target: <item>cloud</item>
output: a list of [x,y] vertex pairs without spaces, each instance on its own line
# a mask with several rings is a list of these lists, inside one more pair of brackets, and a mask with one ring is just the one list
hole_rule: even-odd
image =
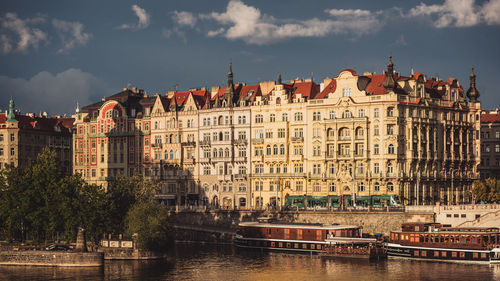
[[197,20],[196,16],[192,13],[185,11],[174,11],[172,17],[175,23],[181,26],[188,26],[192,28],[196,26]]
[[[1,51],[5,54],[15,51],[25,53],[31,48],[38,49],[39,44],[44,43],[48,43],[48,38],[47,33],[36,27],[37,24],[43,23],[45,19],[41,17],[21,19],[14,13],[6,13],[4,16],[0,17],[0,24],[1,28],[0,41]],[[17,43],[13,42],[17,40]]]
[[58,53],[67,53],[71,49],[77,46],[85,46],[89,40],[93,36],[89,33],[83,32],[84,27],[82,23],[76,22],[70,22],[61,20],[53,19],[52,23],[59,35],[63,44],[63,45],[58,51]]
[[247,43],[261,45],[274,43],[298,37],[324,37],[331,34],[353,34],[358,36],[377,30],[381,25],[378,15],[366,10],[339,10],[333,9],[324,11],[335,18],[322,20],[323,19],[314,18],[305,20],[285,19],[277,19],[271,16],[264,14],[257,8],[245,4],[239,0],[231,0],[228,4],[225,12],[221,13],[213,12],[209,14],[201,15],[200,18],[205,19],[214,20],[219,24],[225,26],[208,31],[207,35],[211,37],[218,36],[223,36],[228,39],[233,40],[241,39]]
[[484,23],[491,25],[500,24],[500,0],[492,0],[485,2],[482,6],[476,5],[475,0],[445,0],[443,4],[428,5],[424,3],[421,3],[414,8],[410,9],[409,15],[415,17],[427,17],[431,19],[433,26],[437,28],[454,27],[469,27],[478,25]]
[[117,29],[129,29],[136,30],[143,29],[148,27],[150,23],[151,17],[145,10],[137,5],[136,6],[135,4],[131,6],[131,8],[135,13],[138,18],[138,20],[137,24],[121,24],[123,25],[117,27]]
[[102,80],[91,74],[77,69],[72,68],[63,72],[55,74],[44,71],[39,73],[28,79],[0,76],[0,86],[4,94],[0,98],[0,108],[6,109],[8,102],[10,96],[14,97],[17,108],[24,112],[35,112],[46,111],[51,114],[74,113],[77,100],[81,106],[93,103],[99,100],[103,96],[108,96],[111,90]]
[[180,28],[176,26],[170,29],[167,28],[163,29],[162,34],[165,38],[170,38],[174,36],[176,36],[182,39],[185,44],[187,44],[187,38],[185,32],[180,29]]

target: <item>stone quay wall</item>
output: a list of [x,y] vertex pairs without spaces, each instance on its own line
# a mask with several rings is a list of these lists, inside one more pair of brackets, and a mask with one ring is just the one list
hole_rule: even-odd
[[41,251],[0,251],[0,265],[19,265],[42,266],[57,266],[80,267],[88,267],[103,266],[104,260],[103,253],[91,252],[92,253],[74,252]]
[[175,211],[171,212],[170,216],[172,224],[177,225],[194,225],[200,227],[205,226],[226,229],[236,230],[238,223],[248,221],[256,221],[258,217],[271,215],[281,221],[304,223],[314,223],[351,225],[362,226],[365,233],[380,233],[387,235],[392,231],[401,230],[401,224],[407,222],[435,222],[435,216],[433,212],[422,211],[408,212],[356,211],[302,211],[298,212],[286,211],[277,212],[240,210],[235,211],[215,210],[200,211],[198,210],[190,210],[188,211]]

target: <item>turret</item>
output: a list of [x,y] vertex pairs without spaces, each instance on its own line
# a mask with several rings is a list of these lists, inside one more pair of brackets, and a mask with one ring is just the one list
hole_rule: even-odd
[[474,68],[472,66],[472,70],[470,76],[470,87],[467,92],[467,96],[470,100],[472,102],[477,102],[480,95],[480,94],[476,87],[476,76],[474,72]]
[[385,79],[383,83],[384,88],[389,89],[393,89],[396,87],[396,83],[393,75],[394,71],[394,66],[392,62],[392,56],[389,56],[389,62],[387,65],[387,70],[385,73]]
[[13,98],[11,97],[9,104],[9,109],[7,117],[7,121],[16,121],[15,112],[15,106]]

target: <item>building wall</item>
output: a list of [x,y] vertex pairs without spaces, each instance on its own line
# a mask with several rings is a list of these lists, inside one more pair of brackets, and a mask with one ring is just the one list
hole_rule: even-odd
[[500,113],[497,109],[491,111],[483,111],[481,118],[481,163],[479,168],[482,179],[491,178],[500,179]]

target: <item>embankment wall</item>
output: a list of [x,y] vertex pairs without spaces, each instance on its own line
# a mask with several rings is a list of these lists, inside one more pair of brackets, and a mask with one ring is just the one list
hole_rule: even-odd
[[20,265],[43,266],[60,266],[83,267],[103,266],[104,259],[103,258],[103,253],[98,253],[94,252],[90,253],[85,253],[46,251],[0,251],[0,265]]

